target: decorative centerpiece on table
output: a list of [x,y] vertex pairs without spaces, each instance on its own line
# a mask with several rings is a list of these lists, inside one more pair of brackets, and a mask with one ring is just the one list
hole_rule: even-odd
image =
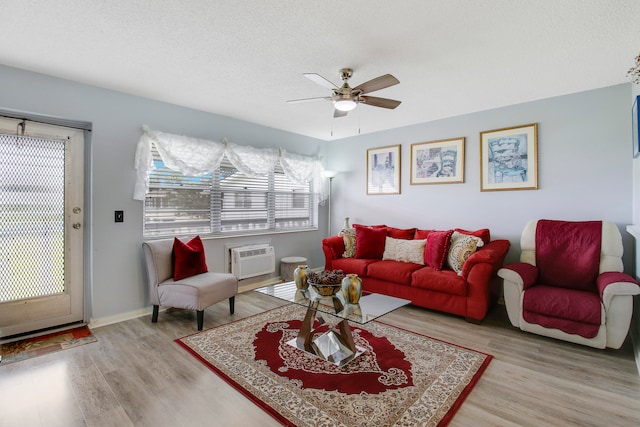
[[341,270],[333,270],[329,271],[322,271],[320,272],[310,271],[308,275],[308,282],[319,295],[324,296],[333,296],[341,289],[344,272]]

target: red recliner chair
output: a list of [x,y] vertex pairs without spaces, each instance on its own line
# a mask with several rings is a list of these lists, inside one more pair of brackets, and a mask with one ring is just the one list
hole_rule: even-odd
[[578,222],[547,220],[534,220],[527,224],[521,236],[521,262],[508,265],[498,271],[498,275],[503,278],[504,298],[510,322],[521,330],[597,348],[620,348],[628,334],[633,310],[633,296],[640,293],[638,282],[623,272],[623,246],[620,232],[614,223],[603,221],[590,221]]

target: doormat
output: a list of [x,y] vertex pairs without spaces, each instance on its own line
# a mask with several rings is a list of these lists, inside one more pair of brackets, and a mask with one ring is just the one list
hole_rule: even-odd
[[36,337],[29,338],[0,345],[0,365],[12,363],[74,347],[98,341],[87,326],[83,326],[67,330],[60,331]]
[[365,348],[366,352],[343,367],[339,367],[291,346],[286,342],[296,337],[306,310],[302,307],[289,305],[175,340],[228,383],[284,425],[293,426],[444,426],[449,423],[488,365],[492,356],[388,325],[375,320],[364,325],[351,324],[355,344]]

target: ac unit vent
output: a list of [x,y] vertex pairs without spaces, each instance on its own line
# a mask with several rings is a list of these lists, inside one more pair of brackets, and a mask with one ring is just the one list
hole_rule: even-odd
[[275,252],[273,246],[264,245],[258,245],[244,246],[231,249],[231,273],[235,275],[239,280],[275,272]]

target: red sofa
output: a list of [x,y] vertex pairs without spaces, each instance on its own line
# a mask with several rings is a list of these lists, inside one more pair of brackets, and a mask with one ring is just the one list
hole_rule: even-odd
[[[432,230],[400,229],[384,226],[373,226],[386,229],[386,236],[409,240],[426,239],[424,252],[425,264],[384,259],[379,252],[372,258],[371,241],[359,237],[355,238],[356,254],[352,257],[343,257],[345,250],[345,239],[341,236],[332,236],[322,240],[322,247],[325,257],[325,270],[341,269],[345,274],[355,273],[362,279],[363,290],[411,300],[413,305],[463,316],[469,321],[480,322],[497,299],[499,284],[496,273],[501,268],[510,245],[508,240],[490,240],[489,230],[485,229],[472,232],[456,229],[460,232],[483,237],[484,244],[468,257],[458,273],[442,265],[434,267],[427,260],[433,258],[437,250],[428,238]],[[369,229],[373,228],[354,225],[356,232],[361,232],[360,227]],[[445,233],[436,231],[431,235],[434,242],[436,233]],[[446,239],[452,234],[452,229]]]

